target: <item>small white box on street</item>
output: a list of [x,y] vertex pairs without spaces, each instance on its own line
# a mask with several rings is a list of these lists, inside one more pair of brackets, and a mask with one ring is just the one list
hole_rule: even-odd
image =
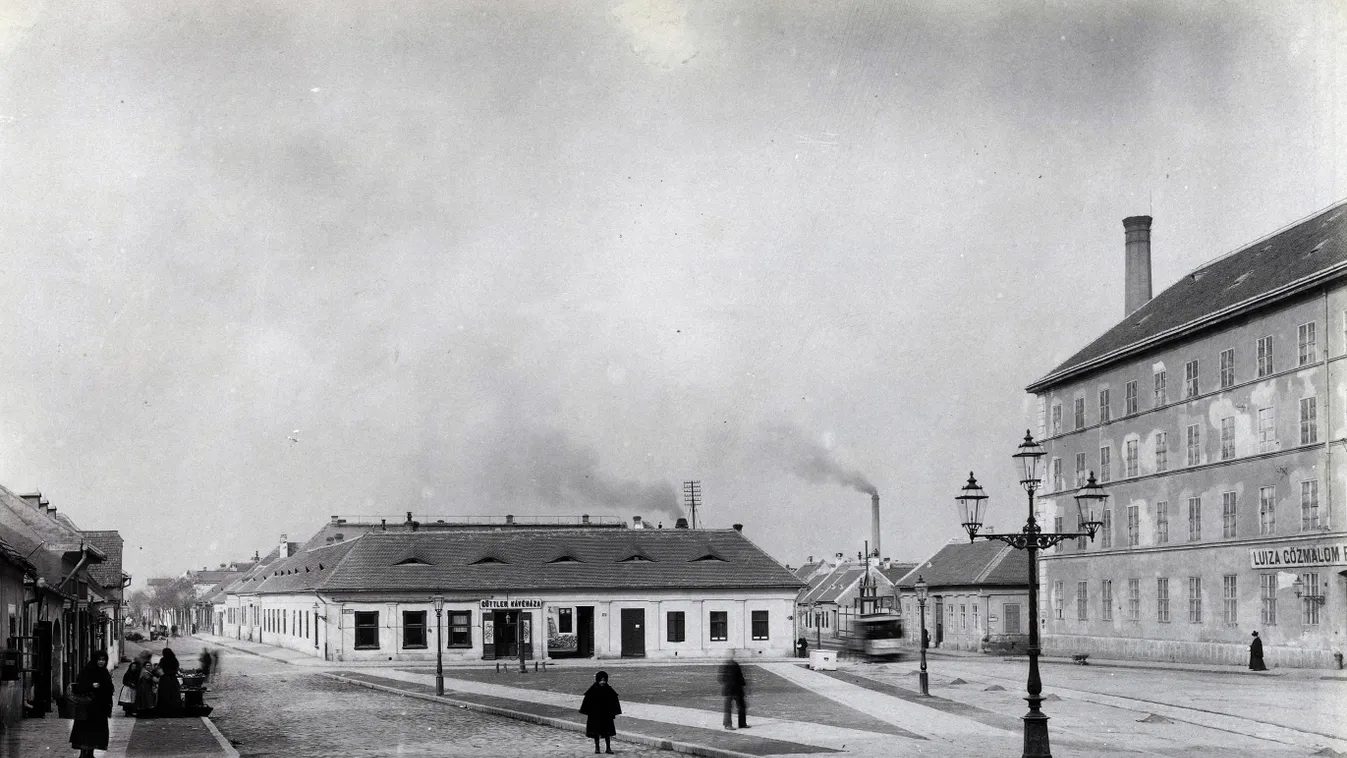
[[812,650],[809,655],[809,668],[813,670],[837,670],[836,657],[836,651],[828,650]]

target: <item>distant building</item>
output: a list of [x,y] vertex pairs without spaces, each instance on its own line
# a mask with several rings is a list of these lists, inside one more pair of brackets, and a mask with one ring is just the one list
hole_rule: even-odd
[[1038,435],[1047,450],[1042,506],[1046,529],[1073,531],[1077,526],[1071,496],[1092,471],[1110,496],[1101,513],[1104,527],[1094,541],[1069,541],[1043,556],[1041,578],[1046,653],[1086,652],[1122,658],[1235,664],[1246,661],[1251,630],[1259,630],[1269,665],[1330,667],[1347,640],[1347,515],[1344,511],[1347,371],[1347,203],[1341,203],[1191,271],[1151,299],[1150,216],[1125,218],[1125,316],[1117,324],[1026,389],[1038,397]]
[[889,558],[845,559],[839,553],[833,562],[813,560],[813,555],[795,574],[807,583],[797,597],[795,607],[797,634],[806,638],[810,645],[828,647],[840,646],[846,637],[853,618],[866,614],[895,612],[897,607],[894,579],[901,576],[915,563],[895,563]]
[[919,577],[926,582],[928,589],[925,624],[932,647],[990,653],[1024,652],[1027,648],[1028,622],[1028,553],[999,542],[985,541],[974,542],[956,541],[944,546],[928,559],[917,564],[896,582],[900,595],[900,610],[909,639],[917,645],[921,620],[914,588]]
[[[501,519],[419,524],[359,523],[337,517],[305,545],[286,544],[218,593],[225,636],[283,646],[329,660],[435,660],[439,638],[448,660],[489,660],[548,657],[720,657],[733,650],[747,656],[783,656],[793,652],[792,603],[802,582],[745,537],[740,530],[659,529],[599,520],[568,523],[538,519]],[[438,626],[431,597],[444,598]]]

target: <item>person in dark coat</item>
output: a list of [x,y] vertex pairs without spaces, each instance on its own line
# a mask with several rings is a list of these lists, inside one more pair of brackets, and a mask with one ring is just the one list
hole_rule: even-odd
[[97,651],[90,662],[86,664],[71,687],[73,693],[89,697],[91,702],[83,718],[73,721],[70,737],[71,747],[80,751],[80,758],[94,758],[94,750],[108,750],[109,734],[108,719],[111,715],[114,684],[107,668],[108,656],[105,651]]
[[130,691],[130,702],[123,702],[121,697],[118,697],[124,711],[128,716],[135,713],[139,699],[140,678],[145,668],[151,665],[150,661],[152,656],[151,651],[142,649],[135,659],[130,663],[122,678],[123,688]]
[[585,692],[579,712],[587,715],[586,735],[594,739],[595,753],[600,753],[599,742],[601,736],[605,743],[606,753],[611,754],[611,737],[616,735],[614,717],[622,713],[619,697],[615,690],[609,686],[607,672],[600,671],[595,674],[595,683]]
[[733,651],[731,651],[730,656],[720,668],[718,676],[724,701],[724,717],[723,726],[727,729],[733,728],[731,718],[732,706],[738,705],[738,728],[749,728],[746,719],[746,681],[741,667],[735,659]]
[[180,666],[175,654],[170,648],[166,647],[162,651],[159,667],[155,710],[159,717],[175,717],[181,715],[182,707],[181,689],[178,677]]
[[155,695],[156,681],[158,677],[158,667],[152,663],[152,654],[149,650],[145,650],[140,653],[139,658],[141,665],[136,686],[136,697],[134,709],[134,713],[137,718],[153,718],[155,709]]
[[1250,645],[1250,650],[1249,669],[1256,671],[1265,671],[1267,668],[1264,662],[1262,642],[1257,631],[1252,632],[1252,641]]

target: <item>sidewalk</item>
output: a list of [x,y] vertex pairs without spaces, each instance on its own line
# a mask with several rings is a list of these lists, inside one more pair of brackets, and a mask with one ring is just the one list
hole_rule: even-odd
[[[109,720],[109,750],[99,758],[239,758],[239,754],[206,717],[140,720],[125,716],[119,708],[114,708],[114,714]],[[73,754],[69,741],[72,722],[49,714],[47,718],[22,719],[15,727],[0,734],[0,758],[33,758],[37,756],[64,756]]]

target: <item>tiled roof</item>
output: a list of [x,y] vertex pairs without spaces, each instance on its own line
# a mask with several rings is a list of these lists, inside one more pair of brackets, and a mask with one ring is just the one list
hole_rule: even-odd
[[88,569],[89,575],[108,592],[109,596],[115,598],[121,598],[122,576],[122,557],[124,540],[116,530],[107,530],[103,531],[86,531],[82,533],[85,539],[104,552],[107,557],[105,561],[90,565]]
[[1347,201],[1336,205],[1199,268],[1172,285],[1026,389],[1037,393],[1082,372],[1097,369],[1146,349],[1155,347],[1196,327],[1208,325],[1299,294],[1347,272]]
[[669,529],[611,530],[557,528],[553,529],[453,530],[410,532],[370,532],[352,540],[306,551],[268,570],[255,592],[444,590],[471,591],[627,588],[645,589],[666,588],[776,588],[794,591],[802,585],[790,572],[737,531]]
[[896,583],[910,571],[919,564],[910,562],[899,563],[895,562],[888,567],[880,570],[883,575],[892,584]]
[[981,540],[973,543],[960,541],[947,544],[927,560],[918,564],[897,582],[904,589],[911,589],[920,574],[930,588],[964,586],[1028,586],[1028,562],[1027,551],[1015,549],[999,541]]

